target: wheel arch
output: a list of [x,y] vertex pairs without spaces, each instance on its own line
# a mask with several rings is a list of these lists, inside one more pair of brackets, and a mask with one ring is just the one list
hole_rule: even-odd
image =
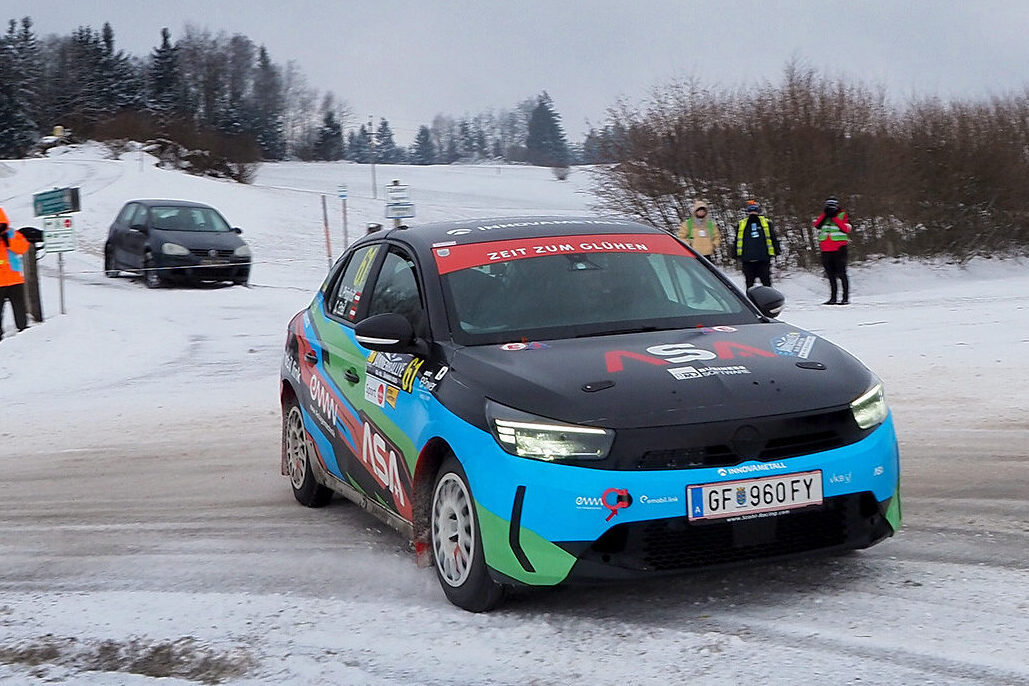
[[281,433],[281,475],[285,476],[288,475],[286,443],[286,436],[287,406],[291,401],[299,405],[299,397],[291,383],[284,379],[280,380],[280,401],[282,428]]
[[413,539],[419,566],[429,566],[433,564],[431,556],[431,534],[430,519],[434,481],[439,469],[445,458],[455,453],[445,439],[435,436],[427,442],[419,454],[413,479],[412,490],[413,507],[412,511]]

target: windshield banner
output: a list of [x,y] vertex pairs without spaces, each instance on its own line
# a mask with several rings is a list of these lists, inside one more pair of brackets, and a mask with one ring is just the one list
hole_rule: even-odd
[[695,256],[671,235],[635,234],[601,234],[603,235],[556,236],[434,247],[433,251],[438,270],[441,275],[464,269],[495,263],[558,254],[568,254],[624,252]]

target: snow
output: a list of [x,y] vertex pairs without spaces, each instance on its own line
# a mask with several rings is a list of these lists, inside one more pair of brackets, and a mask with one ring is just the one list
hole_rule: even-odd
[[[1029,681],[1026,535],[1029,333],[1025,304],[1029,275],[1024,260],[981,260],[964,265],[886,261],[851,267],[852,306],[824,308],[825,284],[817,273],[775,273],[776,284],[788,297],[783,319],[851,350],[883,378],[901,437],[908,526],[899,536],[857,556],[804,561],[597,589],[566,589],[521,595],[491,615],[470,615],[447,604],[431,571],[417,568],[401,540],[359,511],[336,504],[318,512],[296,507],[278,470],[278,367],[288,319],[307,304],[327,269],[321,198],[325,194],[334,256],[343,249],[342,207],[335,188],[346,183],[350,239],[383,218],[383,186],[395,178],[409,186],[419,222],[480,216],[589,214],[588,173],[577,169],[562,183],[546,169],[517,166],[378,167],[374,200],[369,166],[340,163],[267,163],[251,187],[159,169],[136,151],[111,160],[104,145],[55,148],[46,159],[0,161],[0,202],[16,226],[33,225],[31,195],[53,187],[80,186],[83,210],[74,217],[80,249],[64,256],[66,314],[60,314],[56,256],[41,261],[45,322],[15,335],[9,310],[0,351],[0,467],[5,475],[0,522],[0,682],[100,684],[291,683],[790,683],[818,678],[828,683],[1012,683]],[[146,290],[133,278],[106,279],[101,270],[106,227],[126,200],[140,197],[184,198],[210,203],[242,230],[256,255],[251,287]],[[208,471],[209,480],[199,486],[169,459]]]

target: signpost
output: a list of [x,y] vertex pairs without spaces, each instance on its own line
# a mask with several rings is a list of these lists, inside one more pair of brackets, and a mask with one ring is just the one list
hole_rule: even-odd
[[[67,252],[72,252],[76,250],[77,244],[73,221],[70,216],[49,216],[44,218],[44,249],[46,253],[54,252],[58,253],[60,306],[60,313],[65,314],[63,254]],[[78,199],[77,188],[75,194],[75,211],[78,211]],[[41,194],[37,194],[34,198],[34,205],[36,200]]]
[[66,187],[38,193],[33,195],[34,216],[56,215],[71,212],[80,212],[79,193],[79,187]]
[[386,185],[386,198],[387,202],[385,210],[385,217],[388,219],[394,219],[394,226],[400,226],[400,220],[406,218],[411,218],[415,216],[415,208],[414,204],[410,202],[409,191],[409,186],[400,184],[398,180],[394,180],[391,185]]

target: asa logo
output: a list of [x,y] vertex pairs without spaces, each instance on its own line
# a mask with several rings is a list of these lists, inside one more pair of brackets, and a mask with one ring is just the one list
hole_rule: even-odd
[[361,461],[381,488],[391,493],[400,513],[411,512],[401,475],[401,470],[407,467],[402,462],[403,458],[401,451],[378,430],[366,417],[362,417],[363,423],[362,438]]
[[650,346],[645,354],[621,350],[606,351],[605,356],[607,372],[615,373],[624,371],[624,360],[631,360],[657,366],[664,366],[717,359],[734,359],[738,357],[777,357],[774,353],[739,342],[722,340],[713,342],[713,351],[699,348],[690,343],[678,343]]

